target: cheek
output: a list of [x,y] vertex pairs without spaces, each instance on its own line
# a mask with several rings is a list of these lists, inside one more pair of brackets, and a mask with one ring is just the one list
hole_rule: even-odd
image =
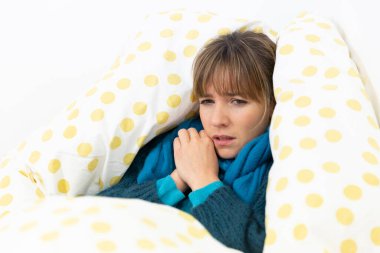
[[212,113],[212,109],[207,107],[208,106],[203,106],[199,108],[199,114],[202,121],[202,122],[204,121],[208,121],[213,112]]
[[264,123],[264,117],[263,119],[262,115],[251,115],[251,117],[247,117],[244,121],[247,127],[252,129],[256,128],[259,125],[263,123]]
[[210,113],[209,114],[208,110],[199,110],[199,114],[200,118],[203,128],[204,129],[206,134],[209,135],[211,134],[211,129],[210,124],[211,126],[210,118],[211,120]]
[[203,124],[204,114],[204,109],[203,111],[200,107],[199,111],[199,115],[202,122]]
[[205,111],[206,110],[200,109],[199,111],[199,115],[203,126],[205,129],[208,123],[207,120],[208,119],[207,114]]
[[240,127],[246,131],[245,135],[250,135],[247,137],[255,137],[263,132],[266,127],[267,123],[267,119],[261,114],[251,114],[253,113],[245,115],[245,116],[240,118]]

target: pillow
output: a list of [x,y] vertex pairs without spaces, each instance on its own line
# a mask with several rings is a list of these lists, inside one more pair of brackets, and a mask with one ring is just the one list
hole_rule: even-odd
[[349,48],[333,23],[319,16],[305,13],[299,16],[284,30],[279,35],[277,46],[277,57],[274,75],[274,86],[277,103],[270,128],[270,137],[274,161],[269,177],[266,212],[267,220],[267,235],[264,249],[264,253],[281,252],[317,252],[364,253],[380,251],[380,206],[379,202],[380,190],[380,133],[378,123],[355,64],[350,57]]
[[71,198],[59,196],[53,196],[43,201],[35,203],[7,215],[0,220],[0,243],[2,252],[37,252],[41,253],[62,252],[110,253],[123,252],[197,252],[201,251],[208,252],[215,252],[236,253],[241,251],[229,249],[212,237],[202,225],[190,215],[177,209],[171,207],[134,199],[125,199],[94,197],[87,196],[85,197]]
[[[8,209],[17,201],[21,203],[32,194],[32,199],[55,194],[75,196],[94,194],[118,182],[133,160],[139,148],[158,134],[175,126],[186,118],[195,114],[198,109],[191,96],[192,85],[191,68],[194,56],[201,47],[211,39],[219,34],[224,34],[237,29],[264,32],[274,40],[277,33],[257,21],[250,22],[240,19],[223,17],[209,12],[190,12],[179,10],[149,15],[137,35],[127,43],[125,53],[117,57],[114,64],[101,80],[88,90],[85,94],[74,101],[47,126],[37,132],[1,161],[0,180],[8,180],[7,187],[0,187],[0,204],[3,197],[6,201],[0,207]],[[21,181],[31,181],[34,185],[26,187],[22,194],[16,195],[20,183],[12,177],[24,176]],[[31,192],[28,196],[24,192]],[[18,201],[15,195],[19,196]]]

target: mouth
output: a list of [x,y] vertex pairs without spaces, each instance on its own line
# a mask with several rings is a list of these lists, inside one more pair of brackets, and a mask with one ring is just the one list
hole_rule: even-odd
[[214,135],[212,138],[213,141],[215,146],[228,146],[232,144],[235,139],[235,138],[230,136],[224,135]]

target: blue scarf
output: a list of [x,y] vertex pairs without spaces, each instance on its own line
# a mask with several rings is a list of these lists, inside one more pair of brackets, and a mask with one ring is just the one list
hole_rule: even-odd
[[[264,177],[268,172],[273,162],[270,148],[268,128],[264,133],[250,141],[245,145],[234,159],[226,159],[218,158],[219,166],[219,178],[224,184],[230,186],[239,197],[246,203],[251,204],[258,189]],[[185,121],[176,128],[159,136],[158,142],[149,153],[146,159],[143,167],[138,175],[137,182],[142,183],[151,180],[162,178],[170,174],[175,168],[173,149],[173,142],[176,137],[179,130],[183,128],[187,129],[192,127],[200,131],[203,127],[199,118],[196,118]]]

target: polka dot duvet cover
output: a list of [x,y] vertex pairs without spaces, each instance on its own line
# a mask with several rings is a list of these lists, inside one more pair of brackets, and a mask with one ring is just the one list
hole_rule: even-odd
[[349,47],[332,22],[312,14],[302,14],[278,34],[258,21],[227,18],[214,13],[177,10],[149,16],[138,34],[126,46],[125,53],[119,56],[104,77],[83,95],[74,101],[49,125],[44,127],[0,160],[0,238],[1,252],[69,252],[235,252],[216,242],[196,220],[176,209],[139,200],[111,199],[90,196],[116,183],[128,168],[139,148],[158,134],[194,114],[197,108],[191,95],[191,64],[197,50],[215,36],[237,29],[251,29],[257,32],[263,32],[277,42],[277,58],[274,76],[274,89],[277,103],[270,127],[270,139],[274,162],[270,173],[267,192],[265,253],[290,252],[333,253],[371,253],[380,251],[380,205],[378,199],[380,195],[380,130],[358,69],[350,57]]

